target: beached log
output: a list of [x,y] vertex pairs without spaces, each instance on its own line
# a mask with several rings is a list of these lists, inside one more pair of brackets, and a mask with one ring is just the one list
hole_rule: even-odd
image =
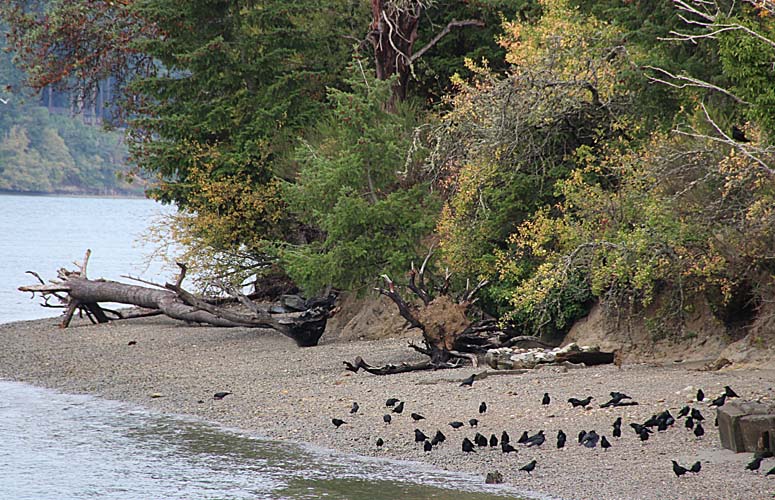
[[325,330],[326,322],[334,307],[335,295],[309,302],[310,306],[307,310],[297,312],[274,314],[261,308],[237,291],[233,290],[243,308],[216,305],[185,290],[181,285],[186,273],[186,265],[178,264],[181,270],[175,283],[160,285],[148,283],[151,287],[126,284],[107,280],[90,280],[86,275],[86,267],[90,253],[88,250],[83,262],[75,272],[60,268],[57,279],[46,284],[36,273],[30,273],[38,278],[39,284],[19,287],[20,291],[43,295],[46,306],[52,307],[48,302],[53,296],[65,305],[65,313],[59,327],[66,328],[76,311],[81,311],[94,322],[104,322],[125,317],[117,313],[111,319],[99,304],[106,302],[132,305],[145,309],[147,316],[156,311],[171,318],[193,323],[199,323],[222,327],[271,328],[291,338],[301,347],[315,346]]
[[449,294],[451,273],[446,272],[442,283],[434,289],[426,282],[425,271],[433,250],[430,250],[419,270],[412,265],[406,287],[415,295],[417,301],[406,301],[400,294],[394,281],[387,275],[382,276],[386,286],[375,288],[379,293],[391,299],[397,306],[400,314],[412,328],[417,328],[422,332],[423,346],[410,344],[411,348],[429,357],[428,361],[414,364],[388,365],[381,367],[371,366],[359,357],[353,363],[343,362],[347,370],[355,372],[361,369],[373,374],[382,375],[429,369],[443,369],[456,368],[464,365],[465,360],[477,365],[477,353],[482,353],[488,349],[501,346],[509,337],[499,331],[497,323],[493,320],[473,322],[467,317],[468,310],[476,301],[475,295],[488,283],[484,280],[472,287],[468,284],[465,291],[456,299]]

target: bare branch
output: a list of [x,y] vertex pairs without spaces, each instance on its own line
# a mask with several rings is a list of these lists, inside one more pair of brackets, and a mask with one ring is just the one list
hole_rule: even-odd
[[644,69],[649,69],[661,73],[674,80],[685,82],[681,84],[677,84],[670,81],[650,76],[646,76],[649,80],[667,85],[674,88],[681,89],[692,87],[699,88],[703,88],[719,92],[727,96],[741,104],[751,104],[727,90],[705,81],[684,75],[675,75],[664,69],[652,66],[645,66]]
[[451,32],[453,28],[459,28],[469,26],[485,27],[484,21],[473,19],[460,21],[454,20],[450,21],[444,29],[435,36],[423,47],[411,56],[409,62],[413,63],[439,42],[442,38]]

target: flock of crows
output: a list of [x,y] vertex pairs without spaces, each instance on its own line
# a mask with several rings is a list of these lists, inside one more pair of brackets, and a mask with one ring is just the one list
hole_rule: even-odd
[[[703,424],[705,419],[700,410],[687,405],[682,407],[675,418],[668,409],[653,415],[644,422],[633,422],[628,425],[643,443],[655,432],[663,432],[677,424],[679,419],[684,419],[683,426],[691,430],[698,439],[706,433]],[[518,451],[512,443],[509,434],[504,430],[499,437],[494,433],[488,438],[477,431],[472,440],[465,436],[461,446],[463,453],[475,453],[477,448],[496,447],[500,446],[502,452],[506,454]],[[588,448],[600,447],[606,451],[613,446],[608,438],[594,430],[586,431],[581,429],[577,438],[578,445]],[[434,448],[447,440],[447,436],[439,429],[431,438],[419,429],[414,429],[414,442],[422,445],[425,452],[431,452]],[[529,448],[543,446],[548,439],[543,430],[531,435],[527,430],[516,440],[516,444]],[[599,406],[602,408],[633,406],[639,404],[626,394],[614,391],[610,393],[610,400]],[[406,403],[396,398],[389,398],[384,405],[391,410],[383,416],[383,421],[386,425],[391,423],[394,416],[403,414]],[[699,474],[703,465],[698,461],[686,468],[672,459],[672,468],[675,475],[680,477],[688,473]],[[718,408],[724,405],[727,399],[739,397],[734,390],[725,385],[723,394],[710,401],[710,408]],[[773,456],[772,452],[759,452],[754,455],[754,459],[746,466],[746,470],[758,471],[763,460]],[[587,408],[594,398],[589,396],[583,399],[575,398],[567,399],[573,408]],[[622,438],[622,418],[618,417],[613,423],[611,437]],[[566,446],[567,436],[563,430],[559,430],[556,437],[556,448],[560,449]],[[535,469],[538,463],[535,459],[518,469],[530,475]],[[459,421],[452,421],[447,424],[455,430],[465,427],[466,423]],[[413,411],[409,416],[415,423],[426,419],[420,414]],[[331,421],[337,429],[348,422],[333,417]],[[480,421],[476,418],[471,418],[467,423],[470,428],[477,428]],[[471,386],[475,380],[473,375],[462,381],[461,386]],[[695,397],[698,402],[707,401],[704,392],[700,389]],[[551,401],[549,393],[544,393],[541,403],[548,406]],[[479,409],[480,416],[487,412],[487,402],[481,402]],[[355,415],[360,408],[356,401],[350,409],[350,414]],[[384,440],[380,437],[375,440],[378,448],[384,446]],[[766,473],[766,476],[775,475],[775,466]],[[718,416],[714,423],[718,426]]]

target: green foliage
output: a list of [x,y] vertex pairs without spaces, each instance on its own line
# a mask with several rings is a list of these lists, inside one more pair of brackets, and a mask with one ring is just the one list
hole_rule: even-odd
[[407,157],[418,112],[406,103],[399,103],[395,112],[387,112],[384,107],[390,96],[392,82],[375,80],[365,74],[362,61],[356,61],[350,71],[349,90],[328,89],[333,108],[319,125],[317,135],[297,150],[300,169],[298,182],[288,187],[291,207],[302,221],[320,229],[322,237],[312,244],[289,249],[282,254],[290,274],[305,290],[316,291],[329,284],[342,289],[357,288],[381,273],[398,274],[406,271],[419,246],[419,240],[432,231],[438,205],[427,185],[414,179],[415,165]]

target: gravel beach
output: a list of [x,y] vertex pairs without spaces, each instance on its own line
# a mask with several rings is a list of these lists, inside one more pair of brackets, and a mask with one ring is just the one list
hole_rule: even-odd
[[[775,370],[756,369],[709,372],[679,363],[663,366],[640,364],[583,368],[548,367],[523,373],[489,373],[470,387],[459,387],[460,380],[485,368],[412,373],[382,377],[345,371],[342,362],[360,355],[371,364],[396,363],[420,359],[406,347],[406,339],[344,342],[326,342],[314,348],[299,349],[292,341],[270,330],[196,328],[157,317],[103,325],[78,325],[62,331],[54,319],[0,325],[0,377],[74,393],[90,393],[108,399],[130,401],[161,412],[191,415],[279,440],[306,442],[358,454],[428,462],[444,469],[474,473],[483,477],[495,470],[518,489],[564,499],[655,499],[762,500],[775,495],[775,475],[764,476],[775,464],[775,458],[765,459],[758,474],[744,469],[753,456],[721,449],[714,421],[715,410],[693,400],[698,387],[714,398],[728,384],[745,399],[775,399]],[[701,410],[705,418],[706,435],[699,439],[678,420],[676,425],[642,443],[628,425],[668,408],[674,416],[687,403]],[[506,455],[498,448],[478,448],[474,454],[461,452],[463,437],[500,435],[506,429],[519,452]],[[579,446],[575,439],[581,429],[604,435],[613,443],[609,450]],[[448,440],[426,454],[414,441],[414,428],[432,436],[440,428]],[[620,408],[600,408],[612,390],[629,394],[640,405]],[[547,433],[545,445],[527,448],[515,443],[522,432],[543,430]],[[405,402],[405,410],[388,424],[382,422],[390,396]],[[672,459],[687,467],[699,459],[702,463],[701,473],[675,477],[671,464]],[[572,408],[567,398],[595,397],[589,409]],[[447,423],[454,420],[466,422],[472,417],[480,420],[477,428],[452,429]],[[623,437],[612,438],[611,423],[621,415]],[[566,447],[558,450],[555,444],[559,428],[569,435]],[[531,476],[518,469],[535,458],[537,465]],[[212,398],[217,391],[232,392],[220,401]],[[348,422],[337,429],[330,422],[335,417]],[[426,418],[416,423],[409,415],[415,411]],[[549,405],[540,404],[545,391],[552,397]],[[351,403],[358,402],[360,411],[350,415]],[[380,450],[374,444],[379,436],[386,442]],[[480,415],[478,407],[486,401],[487,411]]]

